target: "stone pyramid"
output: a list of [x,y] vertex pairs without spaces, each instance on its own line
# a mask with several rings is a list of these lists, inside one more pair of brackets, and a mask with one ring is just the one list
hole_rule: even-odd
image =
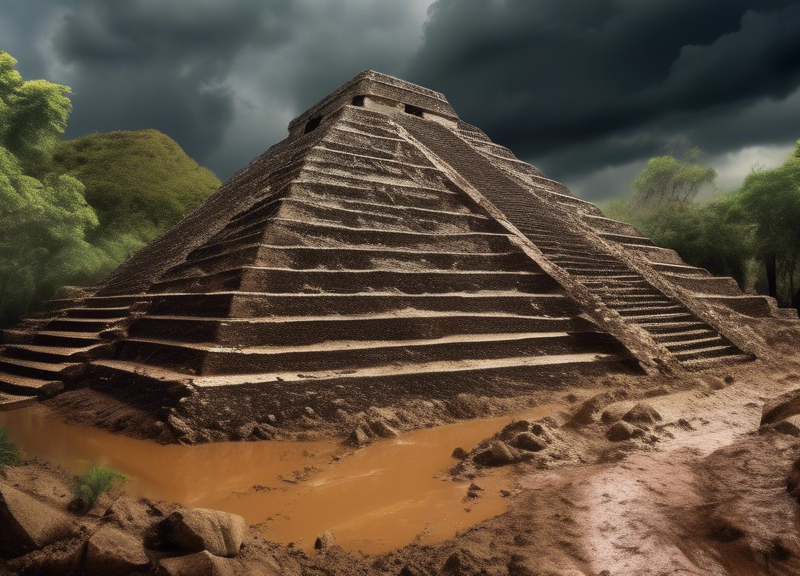
[[35,314],[4,334],[0,362],[0,401],[8,408],[75,386],[90,386],[148,410],[163,420],[177,416],[225,436],[245,423],[300,419],[310,411],[331,415],[343,398],[354,408],[385,404],[398,397],[442,398],[465,392],[502,395],[554,387],[577,376],[693,369],[753,359],[758,352],[734,326],[744,318],[788,319],[769,298],[741,294],[735,281],[684,264],[675,252],[656,247],[631,226],[602,217],[601,212],[459,119],[442,94],[370,70],[359,75],[289,123],[289,136],[238,172],[195,211],[124,263],[97,287],[64,291]]

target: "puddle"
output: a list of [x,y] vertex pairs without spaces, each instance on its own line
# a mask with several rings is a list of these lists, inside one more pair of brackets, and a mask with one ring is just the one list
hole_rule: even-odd
[[505,470],[477,481],[485,489],[480,499],[464,502],[467,485],[451,481],[445,471],[457,462],[450,455],[457,445],[468,450],[515,418],[537,418],[555,413],[561,405],[544,405],[513,416],[469,421],[406,433],[397,439],[381,441],[347,455],[337,440],[310,442],[230,442],[193,446],[163,445],[112,434],[92,428],[62,423],[41,404],[15,411],[0,413],[0,423],[25,454],[62,465],[71,473],[79,473],[91,465],[103,463],[121,471],[132,479],[124,486],[128,495],[173,501],[188,506],[218,509],[240,514],[267,539],[310,550],[318,533],[331,529],[342,547],[367,553],[381,553],[416,541],[426,544],[448,539],[460,530],[505,511],[507,502],[499,493],[511,484]]

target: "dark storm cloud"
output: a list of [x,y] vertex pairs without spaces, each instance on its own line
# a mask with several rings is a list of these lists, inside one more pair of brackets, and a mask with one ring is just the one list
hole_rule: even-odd
[[[736,144],[701,132],[698,124],[716,115],[731,115],[765,98],[783,99],[800,85],[800,7],[796,1],[680,0],[670,2],[635,0],[505,0],[439,0],[431,6],[422,46],[409,68],[409,77],[444,92],[463,118],[477,125],[524,157],[549,157],[547,164],[562,176],[661,152],[665,141],[675,134],[659,130],[671,123],[672,131],[691,130],[711,148]],[[570,159],[558,156],[559,149],[576,152]],[[590,147],[583,156],[578,149],[581,145]]]

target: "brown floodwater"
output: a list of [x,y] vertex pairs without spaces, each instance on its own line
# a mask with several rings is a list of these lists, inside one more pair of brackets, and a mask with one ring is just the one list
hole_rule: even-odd
[[512,482],[507,472],[498,471],[476,481],[484,490],[478,499],[466,500],[467,483],[453,482],[445,472],[457,462],[450,455],[457,445],[468,450],[515,418],[537,418],[555,413],[561,405],[540,406],[512,416],[468,421],[409,432],[395,439],[381,441],[352,452],[343,448],[337,439],[311,442],[229,442],[191,446],[167,445],[116,435],[89,427],[66,424],[41,404],[0,414],[0,425],[7,428],[11,438],[27,456],[55,462],[74,474],[99,463],[120,470],[130,478],[124,489],[127,494],[171,501],[187,506],[218,509],[240,514],[266,539],[310,549],[317,535],[330,529],[344,548],[369,553],[381,553],[413,542],[432,543],[454,536],[456,532],[505,511],[507,501],[499,491],[509,488]]

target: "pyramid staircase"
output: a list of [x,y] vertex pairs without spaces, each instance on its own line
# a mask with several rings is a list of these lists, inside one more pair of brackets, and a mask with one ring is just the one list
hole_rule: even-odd
[[245,422],[263,422],[277,410],[285,419],[302,418],[308,408],[333,414],[339,399],[363,408],[400,395],[439,398],[464,392],[510,395],[518,391],[554,387],[575,376],[638,372],[658,355],[688,369],[751,359],[753,355],[726,337],[724,330],[664,278],[675,275],[727,287],[661,253],[629,226],[603,218],[597,210],[458,119],[440,94],[372,72],[358,76],[290,124],[290,136],[240,171],[196,211],[123,264],[91,294],[51,301],[33,326],[5,333],[0,361],[0,405],[13,406],[80,381],[153,408],[161,419],[177,412],[207,428],[228,431]]

